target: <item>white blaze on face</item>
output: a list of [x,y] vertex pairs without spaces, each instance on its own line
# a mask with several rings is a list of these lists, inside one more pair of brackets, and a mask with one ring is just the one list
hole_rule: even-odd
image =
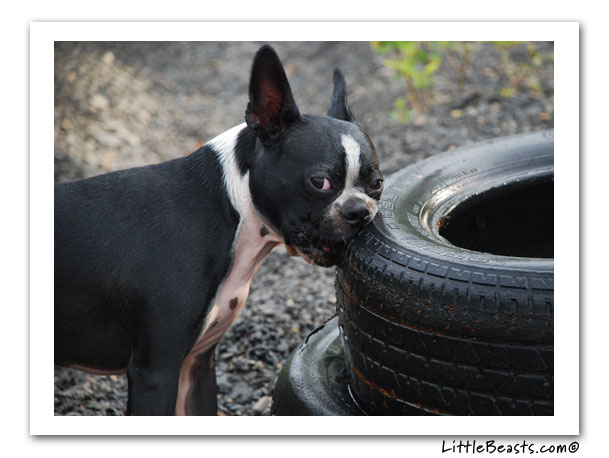
[[358,144],[352,136],[343,134],[341,137],[343,146],[346,153],[346,171],[347,169],[345,184],[345,190],[355,187],[353,186],[358,177],[360,169],[360,156],[361,152],[359,142]]
[[336,216],[346,201],[351,198],[356,198],[364,201],[368,208],[370,215],[370,220],[372,220],[376,214],[377,210],[377,205],[376,201],[366,194],[361,187],[356,187],[356,183],[360,173],[361,163],[361,152],[360,145],[351,135],[341,134],[341,142],[345,151],[346,172],[345,181],[345,186],[342,192],[337,198],[332,206],[332,212]]

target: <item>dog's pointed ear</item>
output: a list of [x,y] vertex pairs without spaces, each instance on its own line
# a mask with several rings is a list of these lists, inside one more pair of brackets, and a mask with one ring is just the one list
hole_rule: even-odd
[[246,110],[245,119],[248,126],[254,130],[262,140],[272,139],[282,132],[289,124],[299,118],[300,114],[295,102],[283,67],[274,49],[268,45],[264,45],[258,51],[254,59],[251,74],[249,90],[249,102]]
[[327,116],[353,123],[356,123],[355,117],[352,114],[347,102],[346,91],[346,83],[343,74],[339,68],[334,68],[333,79],[334,87],[331,101],[328,109]]

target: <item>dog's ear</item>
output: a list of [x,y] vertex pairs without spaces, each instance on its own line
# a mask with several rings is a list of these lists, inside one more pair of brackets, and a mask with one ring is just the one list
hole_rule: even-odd
[[356,123],[355,118],[351,112],[347,102],[346,91],[346,83],[343,74],[339,68],[334,69],[333,79],[334,87],[331,101],[328,109],[327,116],[353,123]]
[[248,126],[253,129],[263,141],[275,138],[292,122],[299,118],[300,114],[295,102],[283,67],[274,49],[268,45],[264,45],[258,51],[254,59],[251,74],[249,90],[249,102],[246,110],[245,119]]

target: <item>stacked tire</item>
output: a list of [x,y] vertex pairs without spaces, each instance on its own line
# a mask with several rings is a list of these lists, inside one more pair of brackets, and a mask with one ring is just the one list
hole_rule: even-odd
[[553,415],[553,324],[554,304],[553,281],[553,135],[551,131],[503,138],[439,154],[392,175],[387,181],[376,219],[348,244],[336,281],[339,327],[345,354],[350,390],[359,406],[371,415]]

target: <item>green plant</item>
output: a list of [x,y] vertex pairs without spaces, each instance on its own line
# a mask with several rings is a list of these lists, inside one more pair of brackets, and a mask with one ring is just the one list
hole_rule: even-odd
[[471,53],[478,47],[479,43],[473,42],[439,42],[443,49],[448,62],[459,75],[459,91],[463,90],[466,82],[467,70],[470,64]]
[[[501,57],[501,63],[503,71],[508,79],[509,85],[501,89],[501,95],[505,97],[511,97],[517,93],[525,90],[529,90],[537,96],[543,96],[543,91],[540,82],[536,75],[536,70],[544,61],[553,60],[553,55],[543,55],[539,54],[533,43],[528,43],[516,41],[494,41],[493,44],[498,51]],[[513,60],[509,54],[509,50],[516,46],[526,46],[529,58],[528,60],[518,61]]]
[[392,56],[385,60],[385,65],[396,70],[396,76],[405,79],[407,89],[405,98],[401,97],[397,99],[394,104],[395,109],[394,114],[404,123],[409,122],[412,112],[411,107],[418,111],[423,112],[429,109],[433,104],[433,75],[438,69],[442,62],[442,49],[437,42],[422,42],[406,41],[402,42],[386,41],[372,42],[372,47],[379,53]]
[[[448,63],[459,75],[458,87],[461,91],[466,84],[467,72],[471,64],[471,56],[481,43],[475,42],[458,42],[440,41],[436,42],[396,41],[375,41],[370,43],[375,51],[386,56],[385,65],[395,70],[396,78],[402,78],[406,84],[406,96],[395,99],[393,115],[403,123],[408,123],[412,117],[413,112],[427,112],[434,104],[434,76],[445,58]],[[501,60],[501,70],[507,77],[510,86],[502,88],[500,92],[503,97],[510,97],[521,91],[527,90],[538,96],[543,96],[542,87],[536,75],[537,69],[544,62],[553,60],[553,54],[540,55],[533,43],[510,41],[497,41],[492,43],[499,52]],[[516,46],[526,46],[529,58],[516,60],[511,58],[510,49]]]

